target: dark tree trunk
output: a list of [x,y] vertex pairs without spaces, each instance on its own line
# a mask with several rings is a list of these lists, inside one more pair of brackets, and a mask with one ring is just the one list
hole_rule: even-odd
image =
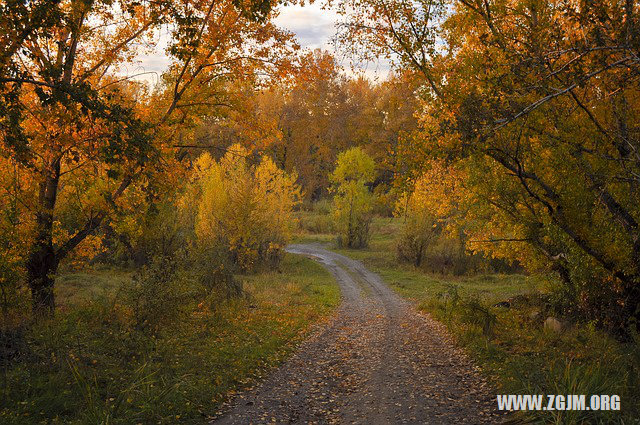
[[33,311],[35,316],[49,315],[53,314],[55,308],[54,289],[55,275],[58,265],[58,261],[52,246],[50,245],[37,244],[33,249],[27,261],[27,279],[31,290]]
[[423,255],[425,248],[424,243],[419,243],[419,245],[416,254],[414,265],[417,268],[421,267]]
[[54,291],[55,274],[58,268],[59,260],[53,246],[52,234],[53,232],[54,212],[60,175],[60,158],[51,162],[45,172],[44,178],[40,185],[38,204],[39,209],[36,215],[36,238],[26,263],[27,275],[27,282],[31,290],[32,298],[32,308],[35,316],[52,315],[55,308]]

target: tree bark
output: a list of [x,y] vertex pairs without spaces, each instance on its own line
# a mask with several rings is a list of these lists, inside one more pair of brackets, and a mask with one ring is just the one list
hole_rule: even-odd
[[58,265],[58,261],[56,257],[52,246],[45,244],[38,244],[33,249],[27,261],[27,278],[32,297],[32,310],[35,316],[40,316],[53,315],[55,308],[54,288],[55,276]]
[[44,178],[40,185],[40,190],[38,200],[38,211],[36,215],[36,238],[26,263],[27,275],[27,282],[31,290],[32,298],[32,308],[35,316],[49,315],[53,314],[55,307],[55,302],[53,288],[59,261],[53,246],[53,214],[57,196],[60,174],[60,158],[50,162],[44,170]]

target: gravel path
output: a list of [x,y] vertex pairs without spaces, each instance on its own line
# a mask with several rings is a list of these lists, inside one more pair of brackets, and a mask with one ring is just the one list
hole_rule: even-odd
[[341,288],[343,301],[334,319],[303,344],[295,355],[256,388],[239,396],[228,405],[223,415],[213,420],[213,424],[310,423],[407,424],[466,424],[499,423],[501,418],[495,411],[495,393],[479,376],[465,356],[453,345],[442,325],[427,316],[420,314],[387,287],[379,276],[369,271],[359,262],[315,245],[289,245],[287,252],[308,256],[322,263],[336,278]]

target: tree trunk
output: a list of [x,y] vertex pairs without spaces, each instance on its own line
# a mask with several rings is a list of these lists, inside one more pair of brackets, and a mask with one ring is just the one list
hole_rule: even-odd
[[55,274],[58,268],[59,260],[53,246],[53,232],[54,212],[60,175],[60,158],[50,162],[44,172],[43,180],[40,185],[38,201],[38,211],[36,215],[36,237],[26,264],[27,274],[27,282],[31,290],[32,298],[32,307],[34,316],[52,315],[55,308],[54,291]]
[[32,309],[35,316],[52,315],[55,308],[54,289],[55,275],[58,266],[58,262],[51,244],[37,244],[33,249],[27,261],[27,277],[32,297]]
[[418,269],[421,265],[422,261],[423,253],[425,249],[425,245],[423,242],[419,242],[418,248],[416,254],[414,265]]

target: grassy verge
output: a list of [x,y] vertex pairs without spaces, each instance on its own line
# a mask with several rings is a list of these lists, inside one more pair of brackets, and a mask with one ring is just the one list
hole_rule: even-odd
[[56,318],[31,329],[23,335],[27,350],[3,369],[0,403],[0,424],[53,423],[202,423],[230,393],[249,383],[280,362],[308,332],[313,324],[327,317],[339,302],[339,289],[329,274],[318,264],[299,256],[287,255],[279,271],[243,277],[247,298],[219,302],[213,310],[195,303],[181,320],[152,335],[147,334],[131,325],[131,312],[121,304],[121,284],[131,277],[130,273],[118,271],[98,271],[67,274],[59,280],[58,296],[62,306]]
[[[597,330],[589,323],[574,324],[557,333],[545,330],[542,323],[546,319],[540,298],[550,277],[537,276],[489,274],[469,276],[452,276],[428,274],[409,265],[398,263],[395,246],[401,223],[391,218],[376,218],[372,225],[372,237],[369,248],[361,250],[340,249],[335,246],[335,238],[328,232],[314,233],[303,226],[298,237],[300,241],[322,243],[343,254],[362,261],[366,266],[380,274],[389,285],[402,296],[414,302],[417,307],[443,322],[502,394],[586,394],[616,394],[621,396],[621,412],[565,411],[532,412],[516,417],[516,421],[539,423],[572,424],[593,423],[640,423],[640,350],[637,343],[624,344]],[[510,300],[510,308],[495,307],[497,302]]]

